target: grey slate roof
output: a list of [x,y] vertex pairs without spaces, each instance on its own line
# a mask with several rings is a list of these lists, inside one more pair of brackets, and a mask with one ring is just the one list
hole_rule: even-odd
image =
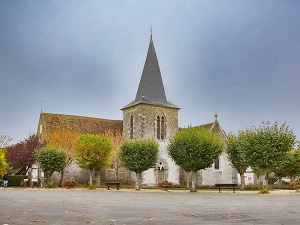
[[165,92],[161,75],[159,65],[156,54],[151,34],[150,42],[146,59],[143,71],[137,92],[135,100],[129,104],[122,108],[122,110],[135,105],[143,103],[144,104],[158,105],[167,107],[176,108],[180,108],[175,105],[167,101]]

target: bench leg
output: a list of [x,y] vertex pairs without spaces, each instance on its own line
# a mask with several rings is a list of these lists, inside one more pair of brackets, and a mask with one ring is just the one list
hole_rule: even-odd
[[233,187],[233,193],[235,193],[235,187]]
[[221,187],[219,185],[219,193],[221,193]]
[[117,190],[119,190],[119,184],[117,184]]
[[107,185],[107,190],[110,190],[110,185]]

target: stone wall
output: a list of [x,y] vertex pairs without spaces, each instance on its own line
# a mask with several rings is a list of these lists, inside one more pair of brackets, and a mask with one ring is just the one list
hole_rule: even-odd
[[178,130],[178,109],[159,106],[143,104],[140,104],[133,107],[123,110],[123,134],[124,138],[130,138],[130,134],[131,116],[133,116],[133,138],[156,138],[156,129],[157,117],[164,117],[166,129],[165,136],[164,140],[157,140],[159,147],[158,161],[156,167],[148,170],[142,173],[143,177],[142,184],[154,186],[158,181],[157,169],[159,162],[163,162],[165,167],[164,173],[166,179],[176,184],[179,184],[179,168],[172,159],[168,156],[167,151],[167,147],[170,139]]
[[173,136],[178,130],[178,109],[164,107],[144,104],[142,104],[123,110],[123,138],[130,138],[130,119],[133,115],[133,137],[136,138],[152,138],[150,137],[156,138],[156,129],[155,131],[156,124],[156,120],[157,116],[164,116],[165,120],[166,128],[166,140]]
[[220,160],[220,166],[218,170],[216,170],[215,171],[214,164],[209,168],[202,170],[198,172],[198,185],[215,185],[215,183],[237,183],[237,173],[235,169],[231,166],[229,161],[228,160],[227,155],[224,151],[219,158]]
[[[101,170],[100,175],[101,182],[112,181],[119,181],[123,184],[127,184],[132,185],[134,184],[135,177],[135,173],[124,168],[120,168],[119,171],[118,177],[117,179],[116,171],[115,169],[111,169]],[[64,180],[71,178],[76,180],[79,184],[86,184],[87,181],[89,181],[89,171],[85,169],[80,168],[75,162],[73,162],[65,169]],[[55,172],[53,175],[53,181],[57,183],[59,182],[60,177],[60,173]]]

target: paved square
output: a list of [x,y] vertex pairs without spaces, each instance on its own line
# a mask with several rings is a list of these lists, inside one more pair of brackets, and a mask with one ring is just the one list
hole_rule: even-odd
[[0,195],[1,199],[0,204],[1,209],[0,214],[0,225],[5,224],[14,225],[37,224],[49,224],[53,225],[70,224],[108,224],[112,225],[135,224],[225,224],[300,224],[300,195],[294,191],[288,193],[275,191],[268,195],[261,195],[250,192],[238,192],[234,194],[231,191],[220,193],[216,190],[212,191],[200,191],[196,193],[172,191],[167,192],[143,190],[140,192],[125,190],[115,191],[117,190],[108,191],[103,189],[97,190],[25,189],[0,189]]

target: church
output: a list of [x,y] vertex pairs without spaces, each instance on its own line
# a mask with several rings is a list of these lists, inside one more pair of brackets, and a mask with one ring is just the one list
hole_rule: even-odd
[[[121,108],[123,112],[123,120],[116,120],[50,113],[41,112],[37,130],[37,134],[45,140],[52,133],[58,130],[67,130],[78,133],[93,133],[91,134],[103,133],[108,130],[122,133],[123,138],[154,138],[159,145],[159,151],[158,160],[155,167],[148,170],[142,173],[142,184],[152,186],[156,185],[160,181],[167,180],[177,185],[181,184],[185,184],[188,175],[170,158],[167,152],[167,147],[171,138],[178,130],[178,112],[181,108],[167,100],[159,65],[153,41],[152,34],[151,36],[147,54],[142,74],[135,98],[133,101]],[[237,182],[237,171],[230,165],[225,151],[217,158],[210,168],[198,172],[198,185],[213,185],[221,182],[228,183]],[[221,140],[225,141],[227,137],[220,125],[215,114],[215,118],[213,122],[200,125],[218,134]],[[71,165],[67,170],[66,175],[80,180],[86,174],[75,165]],[[123,168],[119,181],[126,183],[130,183],[134,181],[134,174]],[[106,181],[110,181],[115,180],[113,169],[109,169],[101,172],[101,180]]]

